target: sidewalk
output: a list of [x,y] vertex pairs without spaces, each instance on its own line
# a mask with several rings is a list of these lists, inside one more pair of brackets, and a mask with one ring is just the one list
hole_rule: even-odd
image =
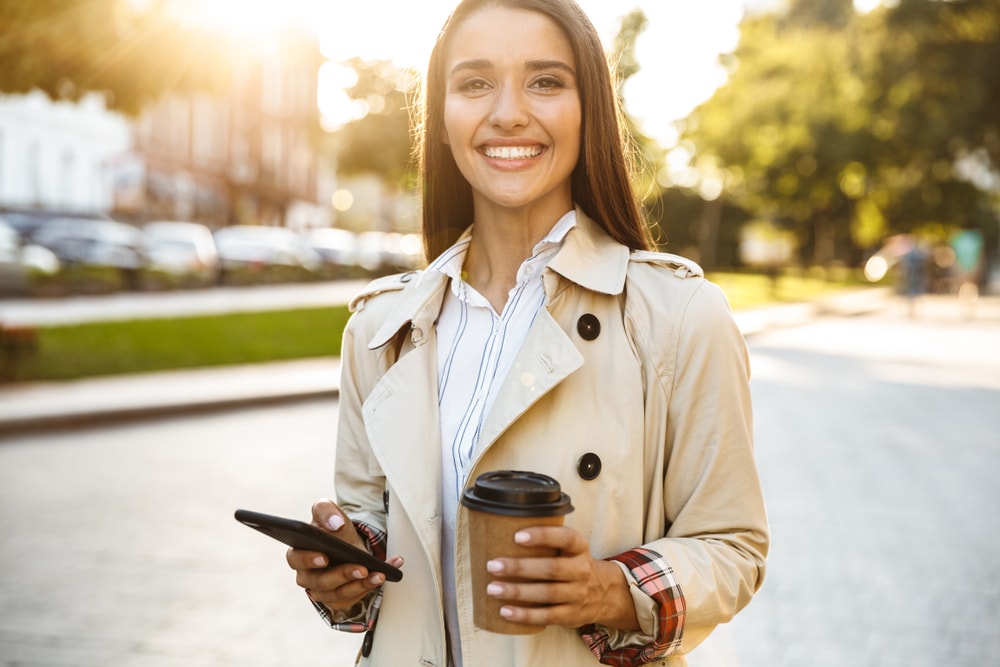
[[[311,398],[333,398],[339,394],[340,358],[329,357],[283,362],[149,373],[137,375],[115,376],[60,382],[40,382],[0,386],[0,437],[15,433],[116,421],[283,402]],[[892,294],[888,289],[868,288],[836,294],[815,303],[793,304],[733,313],[739,327],[746,337],[775,328],[800,325],[824,314],[862,314],[883,308]]]

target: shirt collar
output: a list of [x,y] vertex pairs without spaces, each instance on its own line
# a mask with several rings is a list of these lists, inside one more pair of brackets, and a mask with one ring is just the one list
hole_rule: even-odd
[[[521,273],[527,266],[534,266],[547,261],[560,248],[568,233],[576,224],[576,210],[571,210],[558,220],[544,237],[534,246],[532,256],[525,260],[519,272],[519,283],[521,277]],[[431,262],[426,272],[438,271],[445,274],[455,280],[462,280],[462,269],[475,228],[471,225],[462,235],[457,242]]]
[[[589,290],[616,296],[624,290],[630,249],[614,240],[578,208],[571,224],[566,222],[570,214],[561,218],[541,243],[554,242],[558,244],[558,250],[548,262],[547,269]],[[384,344],[407,323],[420,328],[430,327],[439,312],[443,290],[450,281],[449,274],[441,267],[456,261],[448,250],[436,259],[404,293],[369,344],[372,349]],[[459,271],[472,234],[468,229],[452,248],[462,254],[456,265]]]

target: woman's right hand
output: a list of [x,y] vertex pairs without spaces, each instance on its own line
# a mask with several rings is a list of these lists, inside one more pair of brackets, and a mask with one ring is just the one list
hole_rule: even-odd
[[[382,573],[370,572],[361,564],[346,564],[330,567],[328,559],[323,553],[293,549],[288,549],[286,559],[290,567],[296,571],[296,584],[305,589],[311,600],[323,604],[332,610],[349,610],[386,581]],[[367,546],[352,523],[334,502],[325,499],[315,502],[312,508],[312,524],[359,548],[367,550]],[[402,566],[402,558],[390,559],[391,564],[397,567]]]

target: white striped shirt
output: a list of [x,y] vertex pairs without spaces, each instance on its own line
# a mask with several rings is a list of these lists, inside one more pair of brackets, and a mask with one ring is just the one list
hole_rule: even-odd
[[470,466],[478,451],[480,429],[502,383],[507,375],[533,321],[545,304],[542,275],[549,262],[561,247],[566,235],[576,224],[575,211],[570,211],[558,221],[518,269],[516,286],[511,290],[501,313],[495,311],[488,300],[463,279],[463,266],[471,238],[468,234],[431,263],[427,270],[445,273],[451,280],[436,326],[439,390],[438,399],[442,441],[442,564],[446,613],[456,667],[461,667],[455,600],[454,559],[456,514]]

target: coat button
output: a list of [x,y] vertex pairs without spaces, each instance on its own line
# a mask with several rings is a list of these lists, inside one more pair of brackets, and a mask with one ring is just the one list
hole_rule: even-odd
[[373,631],[370,630],[366,632],[363,640],[361,648],[361,652],[364,657],[369,657],[372,648],[374,635]]
[[599,336],[601,327],[600,323],[597,317],[592,314],[587,313],[580,317],[577,324],[577,330],[580,336],[585,340],[591,341],[595,339]]
[[578,473],[582,479],[589,481],[598,477],[602,468],[602,463],[600,457],[596,454],[591,452],[583,455],[578,462]]

